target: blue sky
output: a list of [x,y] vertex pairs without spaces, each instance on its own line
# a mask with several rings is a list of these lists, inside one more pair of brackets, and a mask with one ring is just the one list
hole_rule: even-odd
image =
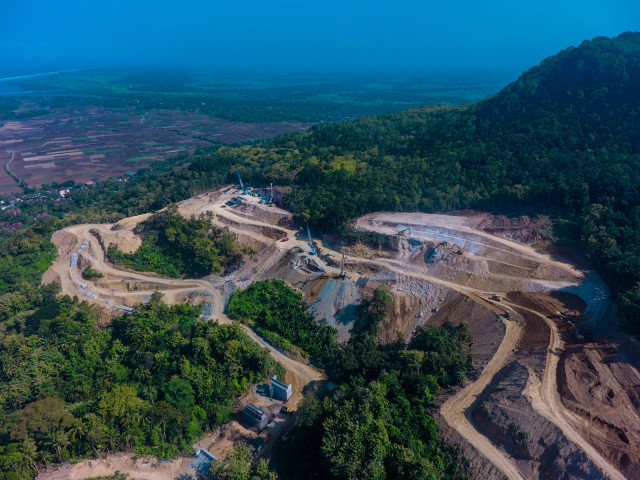
[[117,65],[193,66],[208,70],[352,72],[421,72],[455,70],[520,72],[562,49],[599,35],[613,36],[628,30],[640,31],[640,0],[444,0],[436,1],[268,0],[0,0],[0,70],[13,73],[54,69]]

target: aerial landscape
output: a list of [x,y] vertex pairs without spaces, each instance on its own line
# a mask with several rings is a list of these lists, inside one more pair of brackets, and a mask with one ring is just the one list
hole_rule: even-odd
[[0,39],[0,350],[0,480],[56,480],[283,480],[324,479],[525,480],[640,479],[640,5],[628,1],[515,4],[498,0],[462,7],[435,2],[308,4],[289,2],[111,2],[107,5],[36,1],[31,5],[14,3],[1,7],[8,21]]

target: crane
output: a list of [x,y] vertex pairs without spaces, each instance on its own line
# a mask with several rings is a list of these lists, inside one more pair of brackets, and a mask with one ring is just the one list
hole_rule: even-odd
[[308,223],[307,222],[307,227],[308,241],[310,248],[310,255],[316,255],[316,251],[312,241],[311,235]]
[[343,248],[342,251],[342,265],[340,274],[340,278],[344,278],[346,277],[345,264],[345,256]]
[[244,186],[238,169],[236,169],[237,174],[241,188],[242,191],[244,195],[248,194],[248,193]]

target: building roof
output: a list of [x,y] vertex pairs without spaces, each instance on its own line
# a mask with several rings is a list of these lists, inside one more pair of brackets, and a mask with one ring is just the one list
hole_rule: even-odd
[[289,385],[287,385],[281,382],[274,376],[272,380],[272,386],[275,386],[280,388],[286,390],[289,388]]
[[244,408],[243,412],[259,421],[263,419],[265,412],[257,407],[250,403],[248,403]]

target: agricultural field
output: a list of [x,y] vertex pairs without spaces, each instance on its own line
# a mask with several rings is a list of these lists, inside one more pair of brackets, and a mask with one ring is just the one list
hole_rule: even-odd
[[[235,143],[262,139],[302,128],[301,124],[285,122],[249,124],[228,121],[193,112],[181,112],[169,110],[154,110],[142,113],[133,108],[117,109],[102,109],[90,106],[55,109],[49,114],[23,120],[8,121],[0,129],[0,162],[4,167],[11,160],[9,168],[12,173],[21,179],[31,188],[54,182],[61,183],[70,180],[80,183],[101,180],[131,172],[147,166],[152,162],[183,153],[192,152],[199,146],[210,145],[214,142]],[[0,194],[9,194],[20,190],[15,180],[3,169],[0,179]]]
[[[508,75],[491,74],[470,76],[460,75],[424,74],[409,76],[392,74],[346,75],[318,75],[254,74],[248,73],[235,75],[186,70],[117,69],[113,68],[58,73],[0,83],[0,116],[5,109],[1,102],[18,100],[53,108],[77,105],[92,105],[106,108],[134,106],[141,110],[161,109],[196,111],[227,120],[250,123],[288,121],[307,123],[329,122],[401,110],[421,105],[448,104],[463,104],[480,100],[495,93],[512,78]],[[14,95],[3,95],[3,88]]]
[[110,69],[66,72],[0,82],[0,163],[3,167],[0,177],[0,196],[22,191],[15,176],[34,189],[44,184],[74,180],[77,184],[101,180],[143,168],[154,161],[193,151],[198,147],[220,143],[255,142],[323,123],[400,110],[424,104],[456,104],[479,100],[497,91],[505,82],[498,78],[463,80],[452,78],[338,78],[303,76],[288,78],[273,76],[261,78],[220,76],[212,73]]

